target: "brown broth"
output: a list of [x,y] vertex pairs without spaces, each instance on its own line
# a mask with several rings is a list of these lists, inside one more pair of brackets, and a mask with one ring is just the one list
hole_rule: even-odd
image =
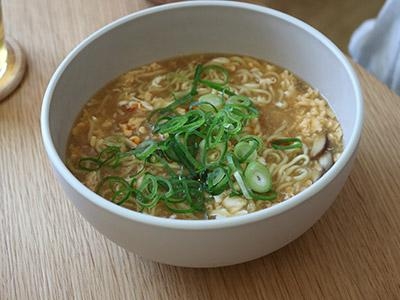
[[[263,140],[264,148],[258,152],[258,160],[269,168],[272,178],[273,188],[277,193],[277,198],[272,201],[257,201],[241,197],[232,197],[225,193],[207,198],[205,213],[189,213],[181,214],[170,211],[162,201],[150,209],[143,209],[132,196],[122,205],[128,208],[157,216],[186,219],[209,219],[246,214],[265,208],[285,200],[302,191],[318,179],[327,169],[326,164],[320,162],[322,156],[330,157],[333,163],[337,160],[343,148],[341,127],[326,100],[314,89],[289,71],[265,61],[250,57],[231,55],[204,54],[179,57],[154,63],[134,69],[118,77],[95,94],[87,103],[78,117],[71,131],[67,149],[67,165],[76,177],[91,189],[95,191],[104,178],[108,176],[117,176],[127,178],[141,170],[143,164],[135,158],[125,158],[121,166],[117,168],[103,168],[93,171],[82,170],[79,166],[81,158],[97,156],[107,146],[117,146],[124,152],[134,148],[142,142],[149,139],[157,141],[166,138],[161,135],[152,132],[154,124],[149,121],[149,112],[166,106],[174,100],[174,96],[179,97],[190,90],[196,64],[217,64],[227,69],[229,73],[228,87],[238,94],[249,97],[259,111],[259,117],[251,120],[244,129],[245,133],[259,136]],[[304,148],[288,151],[276,150],[271,147],[271,141],[285,137],[296,137],[301,139]],[[314,157],[310,157],[315,141],[323,136],[329,142],[323,152]],[[164,166],[146,166],[146,170],[162,176],[168,176]],[[211,92],[210,88],[199,86],[198,90],[199,96]],[[223,79],[218,72],[211,72],[208,76],[217,81]],[[181,167],[173,161],[169,166],[178,172]],[[101,194],[106,198],[111,199],[113,194]],[[185,114],[185,108],[179,108],[178,113]],[[141,180],[139,175],[137,185]]]

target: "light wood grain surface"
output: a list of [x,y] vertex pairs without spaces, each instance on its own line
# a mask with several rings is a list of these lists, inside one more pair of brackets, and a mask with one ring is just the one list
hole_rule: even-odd
[[358,156],[353,171],[342,192],[323,218],[301,237],[287,246],[266,257],[236,266],[213,269],[198,269],[178,268],[146,261],[112,243],[94,230],[79,214],[66,197],[53,175],[42,145],[39,124],[40,105],[47,82],[61,60],[75,45],[90,33],[116,18],[151,5],[144,1],[68,0],[9,0],[3,2],[7,33],[20,42],[27,54],[29,68],[22,86],[0,105],[0,299],[324,299],[400,299],[400,128],[398,121],[400,114],[400,99],[360,67],[356,66],[364,90],[366,109],[365,126]]

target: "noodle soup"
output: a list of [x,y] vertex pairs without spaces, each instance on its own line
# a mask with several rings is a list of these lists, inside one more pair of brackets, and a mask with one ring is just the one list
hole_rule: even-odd
[[243,215],[265,208],[285,200],[307,188],[327,171],[339,157],[343,148],[341,127],[327,102],[318,92],[289,71],[262,60],[246,56],[205,54],[179,57],[146,65],[123,74],[103,88],[88,101],[72,128],[67,150],[67,164],[73,174],[89,188],[114,203],[136,211],[161,217],[184,219],[211,219]]

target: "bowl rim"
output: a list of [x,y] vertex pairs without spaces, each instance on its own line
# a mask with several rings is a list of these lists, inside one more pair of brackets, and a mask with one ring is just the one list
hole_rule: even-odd
[[[270,8],[248,3],[228,1],[184,1],[147,8],[133,13],[118,19],[97,30],[82,41],[68,54],[57,68],[49,82],[43,97],[40,120],[43,143],[48,156],[54,168],[73,189],[87,201],[109,212],[122,218],[148,225],[181,230],[207,230],[240,226],[246,224],[253,223],[279,215],[301,204],[318,193],[338,176],[356,151],[361,135],[364,111],[364,107],[360,85],[354,70],[345,55],[324,35],[309,25],[294,17]],[[300,193],[286,200],[266,209],[240,216],[210,220],[179,220],[152,216],[133,211],[115,204],[96,194],[79,181],[68,169],[58,154],[52,141],[49,124],[49,116],[52,97],[59,80],[68,66],[81,51],[92,42],[113,29],[126,23],[147,15],[159,13],[165,11],[191,7],[204,7],[207,6],[229,7],[262,13],[280,19],[305,31],[319,40],[338,58],[351,80],[352,85],[355,91],[356,112],[354,129],[342,154],[336,163],[317,181]]]

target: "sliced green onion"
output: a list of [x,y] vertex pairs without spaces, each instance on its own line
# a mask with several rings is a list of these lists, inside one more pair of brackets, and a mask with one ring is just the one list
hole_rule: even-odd
[[[271,177],[267,168],[256,161],[258,151],[262,145],[261,139],[252,135],[243,136],[238,139],[248,120],[257,117],[259,112],[249,97],[234,94],[227,85],[229,81],[229,71],[222,66],[214,65],[203,66],[197,64],[190,91],[183,95],[174,97],[174,101],[165,107],[151,112],[149,119],[154,124],[152,132],[161,134],[160,141],[146,140],[133,149],[125,152],[121,152],[121,145],[114,144],[110,145],[94,157],[81,158],[78,166],[85,171],[96,171],[105,166],[112,168],[120,166],[124,159],[134,158],[140,160],[144,167],[138,171],[134,170],[135,174],[128,174],[129,182],[120,177],[112,176],[105,177],[98,186],[98,192],[119,205],[131,199],[135,199],[139,211],[150,209],[160,202],[171,211],[177,213],[189,213],[204,212],[206,201],[213,195],[218,195],[230,189],[231,194],[242,196],[248,199],[270,201],[276,198],[276,192],[271,190]],[[201,84],[213,89],[212,93],[200,96],[197,100],[198,88]],[[167,175],[162,177],[147,172],[162,168]],[[287,147],[288,141],[272,141],[273,146]],[[209,72],[217,72],[218,80],[210,80]],[[171,160],[180,166],[179,170],[170,166]]]
[[284,138],[282,139],[278,139],[271,141],[271,144],[272,148],[279,150],[287,150],[299,148],[302,148],[302,141],[298,138]]
[[107,147],[101,151],[98,157],[99,160],[103,161],[103,163],[108,161],[114,158],[116,154],[120,152],[120,148],[115,146],[109,146]]
[[118,166],[119,164],[119,160],[120,148],[116,146],[108,146],[102,150],[97,157],[85,157],[80,159],[78,163],[79,168],[86,171],[94,171],[99,170],[102,166],[107,164],[114,168]]
[[244,179],[247,187],[253,191],[257,193],[266,193],[271,189],[272,185],[272,180],[270,172],[266,166],[256,161],[251,161],[248,165],[245,170],[244,175]]
[[218,144],[216,144],[213,148],[209,147],[205,148],[206,142],[207,141],[203,140],[199,143],[199,148],[200,158],[202,162],[205,166],[207,168],[209,168],[220,164],[222,160],[223,160],[228,148],[227,142],[222,142]]
[[207,95],[203,95],[197,100],[201,103],[205,102],[210,104],[217,109],[217,110],[222,108],[224,103],[223,104],[223,99],[221,96],[214,94],[205,94]]
[[152,158],[154,158],[156,162],[160,163],[168,173],[171,176],[175,176],[176,174],[176,170],[173,170],[168,163],[163,157],[161,157],[156,153],[155,152],[152,156]]
[[240,165],[232,155],[228,154],[226,157],[227,159],[228,165],[232,171],[232,173],[243,195],[246,199],[252,199],[247,188],[245,183],[243,179],[242,172]]
[[201,73],[202,73],[204,69],[202,65],[200,64],[196,66],[194,77],[191,90],[190,93],[192,96],[197,94],[197,87],[198,83],[200,80]]
[[[129,183],[122,178],[117,176],[109,176],[102,179],[102,181],[98,185],[95,192],[108,198],[107,196],[107,192],[111,192],[110,200],[115,203],[118,205],[121,205],[129,199],[132,193],[132,190]],[[108,189],[105,190],[103,189],[107,183]]]
[[224,168],[220,167],[215,168],[212,172],[208,174],[207,179],[207,189],[210,194],[214,195],[218,195],[220,194],[227,189],[230,180],[228,172],[224,169]]
[[258,116],[258,110],[252,106],[248,106],[236,104],[237,105],[230,104],[226,104],[224,108],[230,118],[238,120],[250,119],[254,118]]
[[206,147],[210,147],[212,148],[214,147],[221,142],[224,137],[225,131],[223,124],[225,124],[226,120],[226,114],[222,111],[221,111],[217,113],[209,126],[207,133],[206,140]]
[[175,153],[180,161],[190,172],[194,174],[195,173],[200,172],[205,169],[204,168],[193,156],[188,149],[187,146],[184,141],[182,142],[179,135],[178,134],[174,136],[174,140],[171,145],[174,149]]
[[240,120],[232,118],[227,118],[225,123],[222,125],[226,133],[227,133],[232,136],[237,134],[241,131],[243,127],[243,123],[242,120]]
[[204,124],[206,120],[204,111],[199,110],[190,110],[184,115],[187,119],[186,123],[179,128],[179,132],[186,131],[192,131],[200,127]]
[[204,211],[204,196],[203,191],[201,187],[201,183],[197,181],[192,180],[185,178],[180,178],[173,181],[172,185],[174,189],[174,193],[171,197],[163,199],[167,208],[176,213],[188,213],[199,212]]
[[162,148],[164,156],[167,160],[171,160],[177,162],[179,162],[179,159],[174,149],[173,144],[174,141],[172,139],[168,139],[162,143]]
[[247,141],[243,141],[238,143],[237,143],[234,148],[234,154],[238,161],[242,163],[243,162],[255,160],[257,156],[257,143],[253,141],[245,142]]
[[188,116],[186,115],[176,115],[176,116],[160,118],[158,122],[155,124],[154,131],[156,133],[164,134],[169,133],[173,134],[174,133],[181,131],[182,126],[188,121]]
[[203,212],[205,209],[205,199],[204,192],[202,184],[198,181],[188,179],[190,180],[183,181],[184,185],[185,185],[188,201],[193,209],[198,212]]
[[95,171],[100,169],[102,165],[102,161],[95,157],[83,157],[85,158],[81,158],[78,163],[78,167],[82,170],[87,171]]
[[158,149],[158,143],[152,140],[146,140],[141,143],[132,151],[135,156],[140,160],[144,160],[148,158],[151,155]]
[[[195,77],[196,89],[197,87],[197,83],[201,83],[213,89],[223,93],[229,96],[231,96],[235,95],[235,93],[229,90],[226,86],[229,80],[229,74],[228,70],[220,66],[216,65],[210,65],[206,66],[198,65],[195,74],[198,74],[199,76]],[[207,72],[211,70],[214,70],[221,73],[223,77],[223,81],[221,83],[205,79],[200,78],[202,74]]]
[[266,193],[262,194],[261,194],[250,191],[250,195],[253,200],[267,201],[271,201],[277,198],[277,193],[274,191],[271,190]]
[[215,106],[208,102],[198,101],[196,102],[192,102],[189,107],[190,110],[194,108],[195,107],[197,107],[203,111],[208,113],[209,112],[217,112],[218,110]]
[[252,101],[247,97],[242,95],[234,95],[229,98],[228,98],[226,102],[227,104],[236,105],[247,106],[245,107],[252,105]]
[[205,81],[201,80],[200,82],[213,89],[229,96],[237,95],[233,92],[234,91],[228,90],[230,89],[218,83],[213,82],[209,81]]
[[241,172],[237,171],[235,171],[234,170],[233,175],[240,188],[243,195],[246,199],[252,199],[252,198],[243,179]]
[[223,78],[223,81],[220,83],[204,79],[202,79],[198,80],[202,83],[217,83],[221,85],[222,86],[227,84],[229,79],[229,75],[228,70],[218,65],[206,65],[208,66],[203,66],[201,70],[201,74],[199,75],[203,75],[203,74],[211,71],[212,70],[217,72],[221,74]]
[[157,177],[157,181],[159,189],[160,194],[161,192],[161,197],[164,198],[170,198],[173,194],[173,187],[170,181],[165,178],[161,177]]
[[136,198],[136,202],[141,206],[147,208],[151,208],[155,206],[159,200],[158,188],[158,184],[157,177],[148,173],[146,173],[143,178],[141,183],[137,190],[138,190],[139,193],[137,193]]
[[186,203],[186,208],[182,208],[177,206],[179,205],[183,206],[182,205],[181,203],[178,204],[167,199],[163,201],[165,202],[164,203],[167,208],[174,213],[182,214],[193,213],[195,210],[188,205]]
[[240,163],[251,161],[255,160],[257,156],[257,151],[261,148],[262,144],[262,143],[261,139],[257,137],[252,135],[247,135],[249,136],[242,137],[236,145],[235,144],[234,150],[234,154]]
[[247,142],[251,141],[255,142],[258,146],[260,148],[262,147],[263,143],[262,139],[260,137],[253,135],[244,135],[246,136],[242,136],[239,140],[239,142],[243,142],[241,141]]
[[163,115],[169,112],[171,112],[175,109],[180,106],[186,105],[192,101],[193,99],[194,94],[191,93],[193,92],[189,92],[189,93],[179,98],[175,99],[175,101],[165,107],[159,109],[153,110],[150,114],[148,119],[150,120],[156,115]]

